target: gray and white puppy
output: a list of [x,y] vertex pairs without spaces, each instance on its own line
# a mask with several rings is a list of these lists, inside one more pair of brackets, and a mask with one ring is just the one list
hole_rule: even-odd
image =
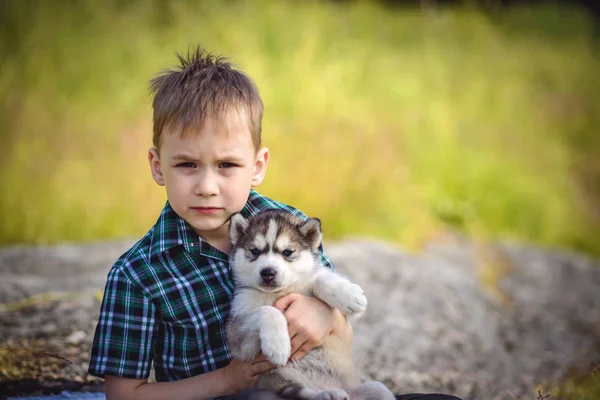
[[227,338],[233,357],[242,361],[253,360],[261,351],[276,368],[258,378],[255,388],[268,390],[286,397],[304,400],[341,400],[394,399],[392,392],[379,382],[367,382],[360,384],[352,359],[352,349],[333,335],[328,335],[322,346],[315,348],[298,361],[290,361],[291,343],[286,319],[283,313],[271,305],[278,299],[292,292],[315,296],[348,316],[357,317],[366,310],[367,300],[361,287],[321,265],[319,248],[322,238],[320,221],[315,218],[303,220],[286,211],[270,210],[259,213],[248,221],[240,214],[232,215],[230,227],[230,237],[232,244],[230,263],[236,288],[227,325]]

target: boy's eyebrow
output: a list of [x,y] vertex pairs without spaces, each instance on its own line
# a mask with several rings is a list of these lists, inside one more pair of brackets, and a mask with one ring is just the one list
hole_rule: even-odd
[[241,162],[245,160],[241,157],[234,155],[224,155],[217,158],[221,161],[232,162]]
[[[225,154],[216,158],[220,161],[229,162],[236,162],[240,163],[244,161],[243,157],[242,157],[235,155],[229,155]],[[196,160],[196,157],[186,154],[176,154],[170,157],[174,160],[179,160],[192,161]]]
[[184,154],[176,154],[170,157],[173,159],[182,160],[194,160],[194,157],[190,155]]

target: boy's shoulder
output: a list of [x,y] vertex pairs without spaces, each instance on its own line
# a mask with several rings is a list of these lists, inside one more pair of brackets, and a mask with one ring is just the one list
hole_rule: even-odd
[[160,255],[167,250],[177,246],[183,246],[186,250],[191,251],[191,247],[195,246],[197,241],[197,236],[182,218],[178,216],[167,201],[157,221],[143,237],[134,244],[116,260],[111,270],[113,272],[121,272],[131,279],[158,262],[160,264]]

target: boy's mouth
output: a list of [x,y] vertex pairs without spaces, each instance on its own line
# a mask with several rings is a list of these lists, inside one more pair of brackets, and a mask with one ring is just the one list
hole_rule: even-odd
[[213,214],[217,212],[223,208],[213,207],[192,207],[192,211],[193,210],[201,214]]

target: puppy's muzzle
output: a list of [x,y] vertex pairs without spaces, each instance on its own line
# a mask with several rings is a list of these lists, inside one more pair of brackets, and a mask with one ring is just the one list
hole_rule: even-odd
[[275,269],[270,267],[266,267],[268,268],[264,268],[260,271],[260,275],[264,283],[268,285],[272,285],[275,281],[276,276],[277,274]]

